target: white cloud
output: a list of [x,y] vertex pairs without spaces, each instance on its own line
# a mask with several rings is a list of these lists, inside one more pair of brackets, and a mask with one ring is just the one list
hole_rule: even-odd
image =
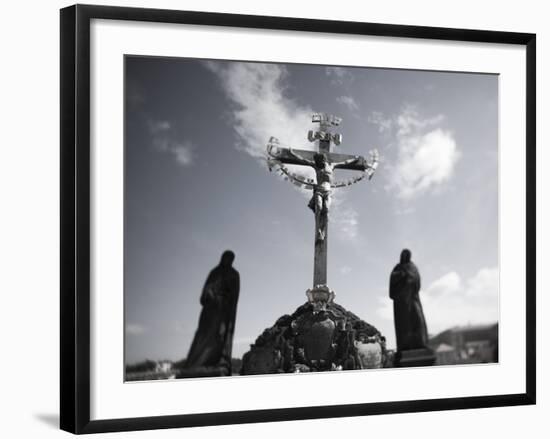
[[379,133],[386,133],[392,128],[393,124],[393,119],[384,117],[383,113],[377,111],[373,111],[367,116],[367,121],[377,126]]
[[410,198],[449,180],[453,173],[454,167],[460,156],[456,143],[452,135],[447,131],[436,129],[423,135],[411,136],[401,139],[399,146],[398,160],[393,175],[393,185],[398,189],[398,195],[402,198]]
[[194,151],[195,147],[190,140],[179,141],[174,134],[170,122],[163,120],[148,120],[147,124],[154,148],[159,151],[168,153],[173,155],[177,163],[183,166],[189,166],[193,164],[194,160]]
[[233,104],[232,114],[235,131],[238,137],[237,147],[256,158],[264,158],[266,153],[266,144],[271,136],[277,137],[283,146],[290,146],[297,148],[313,149],[314,145],[307,142],[307,132],[312,126],[311,117],[314,112],[309,106],[301,105],[286,95],[285,79],[289,73],[283,65],[235,62],[227,63],[209,62],[204,64],[219,77],[224,91]]
[[448,273],[431,283],[427,289],[426,288],[426,293],[432,296],[442,296],[448,294],[452,294],[459,293],[462,288],[461,277],[455,272],[453,271]]
[[437,115],[433,117],[425,119],[421,119],[418,113],[413,106],[405,106],[402,111],[397,117],[396,121],[398,128],[397,136],[400,137],[406,136],[410,134],[414,134],[427,127],[436,125],[442,122],[444,119],[444,115]]
[[470,279],[467,284],[467,294],[471,297],[477,298],[482,297],[486,297],[490,298],[495,296],[498,294],[499,276],[498,268],[485,268],[478,271],[477,275]]
[[[441,114],[427,119],[421,119],[416,111],[411,107],[406,107],[394,120],[391,124],[396,131],[395,136],[395,143],[397,150],[397,155],[395,163],[389,167],[387,189],[395,191],[397,196],[402,199],[409,199],[433,189],[439,188],[444,183],[450,180],[461,154],[452,133],[437,126],[445,119]],[[377,119],[383,121],[382,116]],[[386,121],[384,126],[389,126]]]
[[184,166],[190,166],[193,162],[193,146],[190,142],[186,142],[183,144],[175,144],[171,146],[171,151],[175,156],[178,163]]
[[332,85],[342,85],[349,82],[353,81],[353,75],[349,68],[335,67],[325,67],[325,74],[330,78]]
[[[473,324],[493,323],[498,321],[499,307],[499,286],[498,267],[481,268],[474,276],[464,281],[459,274],[453,271],[446,274],[435,280],[419,292],[429,332],[433,335],[452,327]],[[393,320],[393,303],[388,297],[380,299],[377,314],[386,319]]]
[[330,221],[338,228],[338,237],[341,239],[351,241],[357,238],[359,226],[359,214],[349,203],[345,204],[341,203],[336,200],[337,202],[331,209]]
[[355,112],[359,110],[359,106],[353,97],[349,96],[340,96],[336,98],[337,102],[348,108],[351,112]]
[[146,330],[144,326],[137,324],[127,323],[125,329],[126,334],[131,335],[140,335],[146,332]]
[[170,122],[169,121],[161,120],[148,120],[148,126],[151,133],[154,134],[164,133],[170,130],[171,126]]

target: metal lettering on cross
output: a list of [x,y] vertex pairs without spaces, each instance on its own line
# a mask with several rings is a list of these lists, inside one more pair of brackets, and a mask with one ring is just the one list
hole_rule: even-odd
[[[334,293],[327,284],[328,224],[333,189],[352,185],[366,178],[371,179],[378,165],[378,154],[376,150],[372,151],[368,160],[361,156],[336,153],[331,152],[331,144],[338,146],[342,143],[342,135],[338,133],[333,133],[332,129],[340,125],[342,119],[325,113],[313,114],[312,121],[319,124],[319,130],[308,132],[308,141],[317,143],[317,151],[302,150],[283,147],[275,137],[271,137],[267,146],[268,166],[271,171],[276,166],[283,176],[295,184],[313,190],[313,195],[307,206],[315,213],[315,237],[313,287],[306,292],[309,301],[313,304],[315,312],[325,309],[327,304],[333,301]],[[335,181],[334,169],[343,169],[363,172],[360,176],[344,181]],[[315,179],[305,177],[292,172],[286,165],[296,165],[313,167],[315,173]]]

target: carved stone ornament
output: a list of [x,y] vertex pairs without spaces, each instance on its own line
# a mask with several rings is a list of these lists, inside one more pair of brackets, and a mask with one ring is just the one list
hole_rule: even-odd
[[313,313],[315,314],[319,312],[327,310],[327,305],[333,302],[335,297],[335,293],[325,284],[318,284],[314,288],[306,290],[306,295],[308,299],[308,302],[312,304],[313,308]]

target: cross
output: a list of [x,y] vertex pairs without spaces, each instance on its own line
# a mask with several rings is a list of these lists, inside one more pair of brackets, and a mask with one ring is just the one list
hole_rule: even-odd
[[[319,130],[308,132],[308,141],[317,143],[318,151],[301,150],[281,147],[278,140],[272,136],[267,146],[268,159],[270,171],[273,165],[278,165],[284,174],[299,185],[303,184],[313,190],[313,195],[308,205],[315,215],[315,235],[313,289],[307,291],[308,298],[320,309],[324,309],[327,303],[333,300],[334,294],[327,286],[328,221],[332,195],[332,191],[338,187],[348,186],[360,180],[367,175],[370,180],[378,165],[378,156],[376,151],[371,152],[370,161],[361,156],[330,152],[333,142],[337,147],[342,141],[342,134],[332,132],[332,128],[340,125],[342,119],[332,115],[321,113],[315,113],[312,118],[312,122],[319,123]],[[363,176],[347,183],[339,183],[334,180],[334,169],[343,169],[364,172]],[[316,180],[302,178],[289,172],[283,165],[293,165],[310,166],[315,170]]]

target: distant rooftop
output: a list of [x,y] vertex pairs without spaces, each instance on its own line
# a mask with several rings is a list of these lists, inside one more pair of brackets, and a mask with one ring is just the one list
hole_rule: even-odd
[[455,351],[455,348],[445,343],[440,343],[435,350],[438,353],[450,352]]
[[456,326],[449,329],[449,331],[454,332],[465,332],[469,331],[486,330],[490,329],[499,324],[496,321],[495,323],[485,324],[480,324],[461,326]]
[[492,337],[497,336],[498,338],[498,322],[487,324],[480,324],[460,326],[456,326],[442,331],[434,336],[430,336],[430,343],[437,345],[440,343],[448,343],[452,340],[448,337],[458,336],[465,337],[469,339],[473,338],[477,339],[482,336],[485,337],[492,335]]

